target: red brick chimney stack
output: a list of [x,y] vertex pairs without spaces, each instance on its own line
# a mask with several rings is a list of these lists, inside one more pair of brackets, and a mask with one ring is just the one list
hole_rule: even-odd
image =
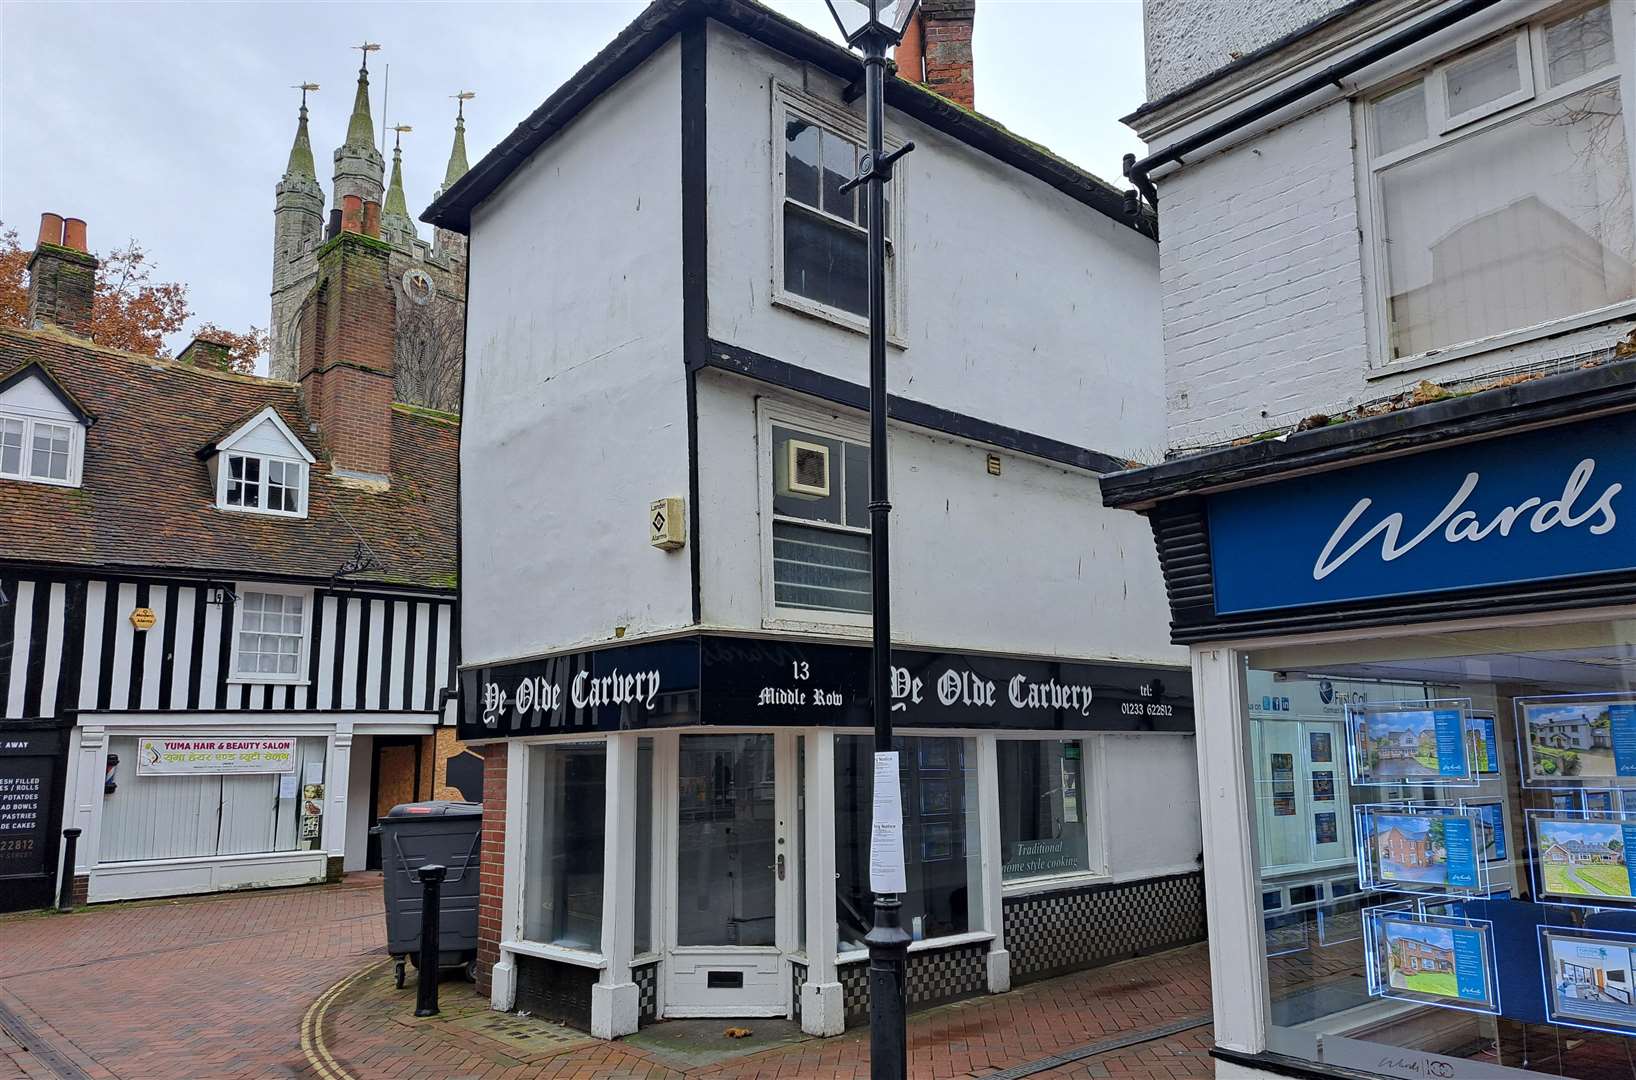
[[921,84],[968,109],[976,107],[972,45],[976,0],[921,0],[905,31],[904,37],[894,54],[899,76]]
[[349,195],[342,199],[340,231],[319,250],[317,282],[300,307],[298,375],[309,410],[318,425],[337,473],[384,484],[390,476],[394,369],[395,297],[389,283],[389,247],[379,239],[380,203]]
[[35,328],[50,324],[82,337],[90,337],[96,273],[99,263],[87,250],[87,229],[85,220],[48,213],[42,213],[39,239],[27,265],[29,277],[28,298],[28,324]]

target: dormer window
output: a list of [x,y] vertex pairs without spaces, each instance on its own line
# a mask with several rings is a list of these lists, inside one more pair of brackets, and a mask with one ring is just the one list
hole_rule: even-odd
[[89,418],[40,366],[31,364],[0,383],[0,478],[76,488],[80,483],[84,451],[84,437]]
[[274,409],[268,406],[227,437],[206,448],[216,486],[218,507],[223,510],[297,517],[306,517],[308,478],[314,459]]

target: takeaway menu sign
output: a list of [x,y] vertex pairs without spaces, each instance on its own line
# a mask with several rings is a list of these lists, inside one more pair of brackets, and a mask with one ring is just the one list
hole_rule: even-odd
[[[574,730],[601,731],[715,724],[870,726],[868,647],[709,635],[592,651],[463,671],[461,738],[492,738]],[[1186,669],[905,649],[894,651],[890,690],[895,723],[903,728],[954,727],[1019,730],[1191,732],[1193,724],[1190,677]]]

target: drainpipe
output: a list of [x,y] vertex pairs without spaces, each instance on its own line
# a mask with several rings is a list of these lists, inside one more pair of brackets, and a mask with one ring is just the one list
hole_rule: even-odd
[[[1152,170],[1169,162],[1184,163],[1184,157],[1330,86],[1341,89],[1343,79],[1437,33],[1498,4],[1502,0],[1462,0],[1437,14],[1394,34],[1349,58],[1339,62],[1240,112],[1139,161],[1131,153],[1124,156],[1124,174],[1153,208],[1157,209],[1157,191],[1149,176]],[[1135,192],[1126,192],[1126,208],[1134,215],[1137,208]]]

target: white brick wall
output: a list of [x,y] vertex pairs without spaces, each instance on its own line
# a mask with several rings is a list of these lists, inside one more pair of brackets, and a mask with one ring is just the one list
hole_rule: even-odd
[[1362,399],[1368,360],[1349,108],[1338,102],[1223,154],[1193,163],[1161,184],[1161,275],[1167,375],[1166,386],[1170,445],[1191,445],[1260,431]]

